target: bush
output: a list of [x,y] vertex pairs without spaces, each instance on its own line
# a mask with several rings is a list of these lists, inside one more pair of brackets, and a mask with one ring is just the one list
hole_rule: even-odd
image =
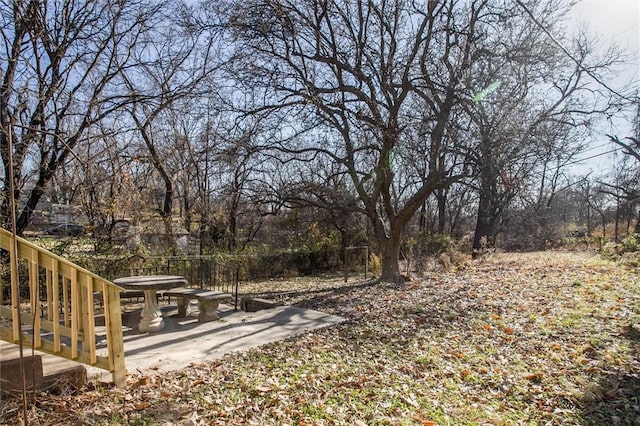
[[607,258],[615,260],[629,266],[636,267],[640,266],[640,234],[630,234],[622,243],[608,243],[601,249],[601,255]]
[[640,251],[640,234],[631,234],[624,240],[622,244],[623,248],[623,253],[636,252]]
[[300,276],[314,274],[320,272],[333,271],[339,268],[337,252],[329,250],[306,251],[302,250],[300,251],[270,254],[254,255],[243,257],[242,275],[247,279],[251,279]]
[[640,251],[635,251],[637,252],[631,252],[623,253],[621,257],[620,258],[620,262],[625,265],[632,267],[640,267]]
[[432,235],[425,235],[420,238],[418,242],[419,246],[419,249],[423,255],[438,255],[452,251],[454,249],[452,240],[449,235],[443,234],[434,234]]
[[372,276],[380,276],[382,267],[382,263],[381,258],[377,255],[371,252],[369,261],[370,263],[369,267],[371,272]]
[[442,268],[449,270],[457,269],[463,267],[469,260],[469,254],[460,249],[469,245],[468,241],[462,240],[458,242],[445,234],[429,234],[427,235],[422,235],[409,239],[406,245],[406,256],[411,268],[414,272],[421,273],[427,270]]

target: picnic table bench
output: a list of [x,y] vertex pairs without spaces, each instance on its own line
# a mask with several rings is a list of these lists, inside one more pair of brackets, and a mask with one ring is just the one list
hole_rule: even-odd
[[178,308],[178,317],[186,317],[189,313],[190,302],[193,298],[198,300],[198,307],[199,313],[198,318],[198,322],[206,322],[220,319],[216,311],[221,300],[232,298],[232,294],[201,288],[191,288],[179,287],[161,291],[162,296],[176,297]]

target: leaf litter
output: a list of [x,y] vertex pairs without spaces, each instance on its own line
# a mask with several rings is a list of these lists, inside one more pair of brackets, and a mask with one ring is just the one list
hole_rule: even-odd
[[[130,374],[127,389],[116,389],[105,383],[94,382],[72,395],[39,394],[29,412],[30,424],[50,425],[75,424],[105,425],[144,424],[175,425],[276,425],[531,425],[598,425],[603,424],[640,425],[640,288],[637,269],[630,269],[588,253],[548,252],[517,254],[496,254],[467,264],[457,271],[434,271],[403,286],[371,281],[352,281],[346,284],[334,276],[246,283],[242,291],[346,317],[345,323],[204,363],[169,373],[149,372]],[[18,400],[6,400],[1,410],[6,424],[20,424]]]

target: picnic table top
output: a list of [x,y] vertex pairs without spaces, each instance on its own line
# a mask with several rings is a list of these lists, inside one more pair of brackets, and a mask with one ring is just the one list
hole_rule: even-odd
[[169,275],[143,275],[139,276],[133,276],[117,278],[113,280],[114,284],[118,285],[128,290],[160,290],[169,289],[186,285],[188,283],[187,279],[181,276]]

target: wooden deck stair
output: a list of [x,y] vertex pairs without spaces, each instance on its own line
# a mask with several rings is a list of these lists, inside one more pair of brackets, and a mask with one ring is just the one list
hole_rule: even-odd
[[[10,303],[0,305],[0,339],[18,345],[22,337],[23,346],[109,371],[116,386],[122,387],[126,384],[122,320],[119,293],[124,289],[18,236],[14,243],[13,234],[0,227],[0,249],[9,253],[10,258],[17,259],[18,269],[25,271],[28,278],[19,281],[19,271],[14,269],[16,262],[12,261],[10,283],[0,279],[0,299],[4,299],[4,287],[9,284]],[[103,302],[104,316],[104,325],[96,323],[97,314],[94,304],[94,293],[99,293]],[[106,347],[101,343],[106,340]]]

